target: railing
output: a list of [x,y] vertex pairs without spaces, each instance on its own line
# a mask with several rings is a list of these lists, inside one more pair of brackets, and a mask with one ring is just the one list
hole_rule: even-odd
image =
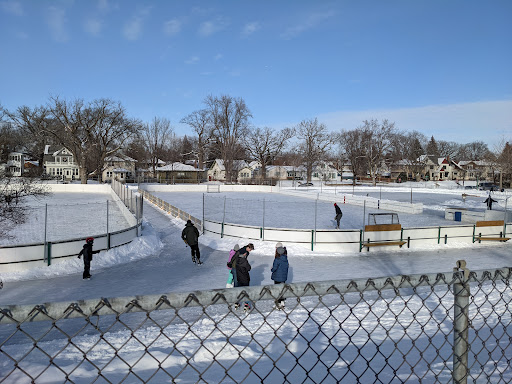
[[198,230],[203,231],[203,225],[201,220],[178,208],[174,206],[144,190],[140,189],[139,188],[139,192],[143,198],[150,202],[174,217],[179,218],[183,220],[191,220],[192,223],[198,227]]
[[[95,250],[105,250],[129,243],[141,233],[143,209],[142,199],[120,184],[114,184],[111,188],[106,185],[52,185],[53,190],[83,192],[110,192],[113,200],[102,202],[79,204],[63,204],[51,206],[46,205],[38,208],[34,207],[30,208],[30,214],[34,224],[30,232],[17,233],[13,243],[7,242],[0,246],[0,267],[3,272],[12,272],[30,269],[74,258],[82,248],[85,238],[92,236],[96,239]],[[64,227],[77,228],[73,233],[69,231]]]
[[[511,268],[470,272],[460,260],[453,273],[385,277],[365,280],[347,280],[265,286],[88,300],[32,306],[8,306],[0,310],[0,382],[120,382],[281,383],[396,383],[509,383],[512,379],[511,359],[512,353],[512,313]],[[251,302],[252,309],[249,313],[235,307],[235,303]],[[274,301],[286,298],[286,310],[275,310]]]

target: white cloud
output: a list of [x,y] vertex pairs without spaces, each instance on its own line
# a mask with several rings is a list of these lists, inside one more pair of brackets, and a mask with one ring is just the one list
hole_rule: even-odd
[[85,23],[84,27],[87,33],[93,36],[99,36],[101,32],[103,24],[101,20],[97,19],[87,19]]
[[98,6],[97,4],[98,10],[100,10],[102,12],[107,12],[111,10],[112,8],[112,7],[108,0],[98,0]]
[[151,7],[148,7],[143,9],[137,14],[129,21],[125,25],[123,29],[123,34],[126,39],[133,41],[139,39],[143,31],[144,24],[146,20],[150,13]]
[[247,36],[251,35],[260,29],[261,29],[261,25],[257,22],[250,22],[252,23],[247,23],[244,27],[242,32],[243,36]]
[[379,120],[386,119],[394,123],[397,129],[407,131],[419,131],[428,137],[433,136],[437,140],[453,141],[459,143],[467,143],[475,141],[482,141],[488,144],[490,149],[502,139],[512,140],[512,100],[502,100],[442,105],[433,105],[414,108],[382,109],[355,111],[342,111],[319,115],[318,119],[333,131],[338,131],[342,129],[351,130],[361,126],[363,121],[375,118]]
[[201,24],[198,31],[199,36],[204,37],[208,37],[226,28],[228,24],[229,23],[225,20],[221,18],[218,18],[214,21],[208,21],[201,23]]
[[176,35],[181,31],[182,23],[177,19],[173,19],[164,23],[164,27],[163,28],[164,34],[168,36],[172,36]]
[[198,56],[194,56],[190,58],[185,61],[186,64],[195,64],[199,62],[200,60],[200,58]]
[[326,20],[336,15],[336,11],[327,11],[325,12],[319,12],[308,15],[305,19],[298,22],[294,25],[287,28],[281,35],[282,38],[287,40],[296,37],[306,31],[314,28],[319,25]]
[[222,59],[223,57],[223,55],[219,53],[220,54],[215,55],[214,57],[214,61],[217,61]]
[[11,1],[4,1],[0,2],[0,6],[1,8],[4,12],[18,16],[22,16],[24,13],[21,2],[19,1],[13,0],[9,0]]
[[51,6],[47,9],[46,18],[46,22],[51,32],[54,39],[59,42],[64,42],[70,39],[69,38],[66,28],[67,19],[66,18],[66,10],[55,6]]

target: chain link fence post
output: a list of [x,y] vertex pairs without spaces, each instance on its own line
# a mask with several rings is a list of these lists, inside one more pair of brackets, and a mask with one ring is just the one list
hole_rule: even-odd
[[454,270],[457,278],[453,284],[454,302],[454,323],[453,334],[454,338],[453,347],[453,382],[456,384],[467,384],[467,380],[469,371],[468,361],[469,347],[469,310],[470,288],[468,281],[469,279],[469,271],[466,267],[466,262],[463,260],[458,260],[457,266]]

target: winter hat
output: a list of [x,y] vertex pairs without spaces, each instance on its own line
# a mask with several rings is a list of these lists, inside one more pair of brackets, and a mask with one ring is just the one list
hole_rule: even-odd
[[281,242],[277,242],[275,248],[276,246],[276,249],[281,247],[282,249],[283,245]]
[[187,220],[187,224],[192,224],[191,220],[189,220],[191,219]]
[[88,237],[86,240],[87,243],[95,241],[94,240],[94,238],[92,237]]
[[278,247],[276,250],[279,255],[283,255],[285,251],[286,250],[282,247]]
[[334,203],[334,206],[338,205],[336,204],[338,203]]
[[235,244],[233,248],[233,250],[238,251],[240,248],[241,247],[237,244]]

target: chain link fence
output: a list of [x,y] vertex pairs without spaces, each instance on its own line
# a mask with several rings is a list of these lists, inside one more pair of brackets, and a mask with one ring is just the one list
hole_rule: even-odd
[[[0,383],[26,382],[123,383],[384,383],[509,383],[512,379],[512,344],[510,268],[473,272],[469,272],[461,261],[454,273],[399,276],[362,280],[330,281],[228,289],[159,295],[87,300],[70,303],[51,303],[34,306],[11,306],[0,309]],[[252,309],[248,312],[236,308],[235,303],[250,302]],[[286,298],[284,311],[275,309],[275,300]]]

